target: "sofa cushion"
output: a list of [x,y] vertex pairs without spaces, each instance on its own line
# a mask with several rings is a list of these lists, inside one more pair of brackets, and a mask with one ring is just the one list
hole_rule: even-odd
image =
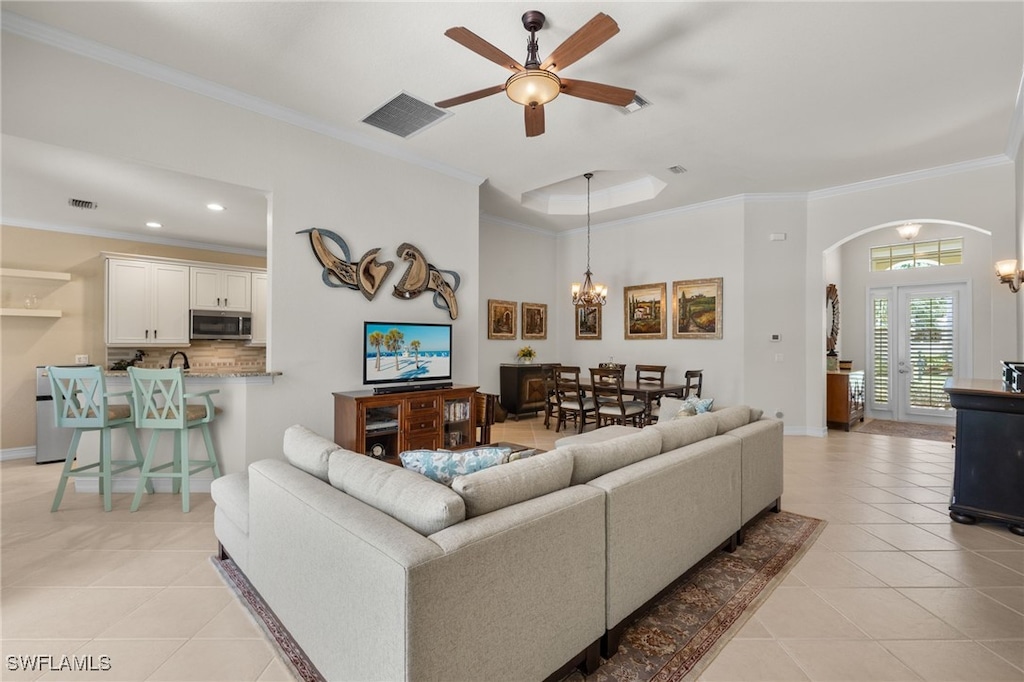
[[341,448],[337,444],[325,438],[301,425],[294,425],[285,430],[283,445],[283,452],[286,459],[291,465],[326,482],[328,481],[328,458],[331,453]]
[[245,471],[220,476],[211,482],[211,496],[218,509],[244,533],[248,535],[249,501],[249,471]]
[[455,476],[473,473],[508,461],[511,451],[509,447],[482,447],[462,451],[432,450],[417,450],[402,452],[400,458],[403,466],[407,469],[423,475],[439,483],[450,486]]
[[671,420],[677,416],[686,406],[686,402],[682,399],[665,396],[660,398],[658,412],[658,422],[666,422]]
[[573,465],[571,484],[575,485],[585,483],[609,472],[629,465],[660,453],[662,448],[661,434],[656,430],[644,429],[640,431],[602,442],[568,446],[561,449],[572,455]]
[[524,459],[513,461],[501,466],[493,467],[471,474],[456,476],[452,484],[452,490],[464,499],[467,518],[478,516],[568,487],[573,472],[573,459],[569,454],[557,449]]
[[466,518],[466,506],[461,497],[445,486],[414,472],[345,450],[340,449],[330,454],[328,467],[330,484],[347,494],[389,515],[425,536],[460,522]]
[[750,407],[741,405],[739,406],[733,406],[713,412],[718,421],[717,430],[717,434],[722,434],[749,423],[751,415]]
[[750,407],[750,423],[756,422],[762,418],[763,414],[763,410],[758,408]]
[[683,419],[674,419],[666,422],[662,422],[646,427],[645,431],[657,431],[661,436],[661,453],[668,452],[705,439],[715,436],[717,432],[717,414],[706,413]]
[[638,427],[614,424],[606,426],[582,433],[564,437],[556,440],[554,445],[558,448],[574,445],[598,443],[634,433],[639,433],[641,429]]

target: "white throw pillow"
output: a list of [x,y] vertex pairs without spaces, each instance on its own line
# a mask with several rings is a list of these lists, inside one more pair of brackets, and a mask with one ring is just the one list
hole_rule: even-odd
[[659,402],[660,404],[658,416],[658,422],[668,421],[675,418],[685,406],[685,402],[682,399],[669,397],[662,397]]

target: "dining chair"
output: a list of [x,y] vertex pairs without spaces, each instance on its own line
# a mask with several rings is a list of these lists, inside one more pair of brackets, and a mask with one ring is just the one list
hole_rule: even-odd
[[[636,383],[638,387],[648,384],[663,387],[665,383],[664,379],[667,365],[636,364]],[[646,415],[646,423],[650,424],[657,420],[660,409],[660,396],[652,406]]]
[[634,400],[624,400],[622,390],[622,371],[618,369],[590,368],[591,378],[591,388],[597,407],[597,428],[611,423],[625,425],[628,420],[634,426],[643,426],[645,419],[645,406],[643,402]]
[[686,370],[684,374],[684,389],[682,397],[684,399],[688,398],[693,389],[696,397],[701,398],[703,369],[696,370]]
[[[128,372],[131,380],[134,405],[135,427],[153,430],[145,458],[138,486],[130,509],[134,512],[138,509],[144,484],[150,484],[150,478],[172,478],[172,493],[181,493],[183,513],[189,511],[190,475],[206,469],[212,469],[214,479],[221,476],[209,427],[216,413],[211,396],[220,391],[216,389],[187,394],[184,389],[184,373],[181,367],[162,369],[148,369],[129,367]],[[173,432],[174,445],[172,461],[154,466],[157,445],[161,432]],[[207,459],[191,459],[189,452],[189,433],[190,429],[200,429],[207,453]],[[186,401],[191,398],[202,398],[204,402],[191,404]],[[169,468],[170,472],[162,473]]]
[[582,389],[579,382],[580,367],[559,365],[555,372],[555,398],[557,402],[557,413],[556,432],[560,431],[563,426],[567,426],[567,420],[571,417],[577,424],[577,433],[582,433],[587,422],[588,414],[592,416],[591,424],[596,422],[596,405],[592,397],[588,397]]
[[[143,468],[143,459],[130,404],[109,403],[111,397],[123,397],[130,400],[131,391],[107,392],[102,366],[78,367],[62,367],[50,366],[45,369],[49,377],[57,426],[74,430],[51,510],[56,513],[60,505],[69,477],[93,477],[98,479],[105,511],[112,511],[112,476],[123,471]],[[98,462],[74,468],[74,464],[82,434],[91,431],[100,431],[100,449]],[[111,431],[118,428],[126,429],[135,459],[112,460]],[[153,493],[152,483],[146,489]]]
[[545,367],[544,381],[545,387],[545,398],[544,425],[545,429],[549,429],[551,419],[553,416],[557,419],[558,406],[557,389],[557,374],[558,364],[553,364]]

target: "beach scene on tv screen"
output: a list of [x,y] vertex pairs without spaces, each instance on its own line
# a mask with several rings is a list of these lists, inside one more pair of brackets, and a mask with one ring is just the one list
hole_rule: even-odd
[[390,324],[367,324],[366,329],[365,377],[367,382],[404,381],[438,378],[450,378],[451,373],[450,342],[450,328],[444,325],[437,326]]

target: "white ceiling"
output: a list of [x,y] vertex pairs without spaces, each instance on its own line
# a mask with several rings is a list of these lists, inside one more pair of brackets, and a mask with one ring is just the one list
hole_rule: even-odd
[[[331,2],[325,3],[3,2],[4,10],[287,108],[402,157],[422,159],[486,179],[481,188],[481,212],[491,217],[554,232],[580,228],[578,215],[550,215],[522,206],[522,194],[575,177],[584,192],[583,172],[594,171],[593,192],[614,176],[650,174],[668,185],[653,199],[596,213],[595,224],[748,193],[803,193],[1006,154],[1018,122],[1015,113],[1024,62],[1024,2],[867,2],[769,3],[697,2],[539,3]],[[525,138],[522,109],[500,94],[452,108],[456,115],[406,140],[359,122],[401,90],[431,102],[502,83],[510,73],[443,36],[447,27],[464,26],[522,62],[527,37],[519,18],[526,9],[541,9],[549,20],[539,36],[541,59],[599,10],[615,18],[622,31],[559,75],[633,88],[654,106],[629,116],[608,105],[562,96],[546,107],[546,134]],[[256,247],[265,243],[265,219],[233,236],[210,228],[189,238]],[[4,217],[12,216],[7,144],[4,139]],[[35,183],[45,184],[45,169],[35,165]],[[43,195],[18,205],[28,214]],[[677,163],[689,171],[679,176],[666,170]],[[253,209],[266,212],[260,192]],[[157,188],[143,196],[167,197]],[[110,187],[111,197],[127,187]]]

